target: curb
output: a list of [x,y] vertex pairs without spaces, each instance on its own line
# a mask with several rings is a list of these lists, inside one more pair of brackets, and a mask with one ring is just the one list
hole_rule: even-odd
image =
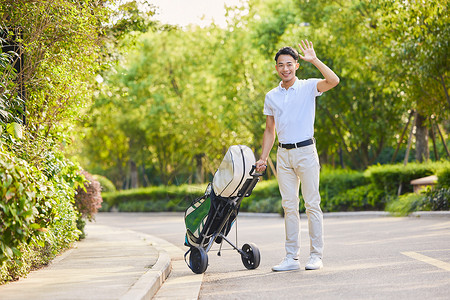
[[335,218],[354,217],[391,217],[392,215],[391,213],[383,211],[358,211],[356,212],[336,212],[324,213],[323,216],[325,218]]
[[[359,211],[357,212],[329,212],[323,213],[323,218],[331,218],[352,217],[388,217],[393,215],[389,212],[379,211]],[[247,217],[271,218],[283,218],[282,214],[276,213],[258,213],[244,212],[240,212],[238,216]],[[306,217],[306,213],[301,213],[300,216],[302,217]]]
[[416,211],[418,212],[414,212],[409,215],[411,217],[422,217],[426,218],[435,217],[450,218],[450,211]]
[[127,293],[120,297],[120,300],[143,300],[152,299],[153,297],[162,285],[170,273],[172,268],[171,259],[168,253],[164,250],[157,246],[153,245],[159,252],[158,261],[144,274],[140,277],[136,283],[131,286]]
[[[355,212],[331,212],[323,213],[323,218],[333,218],[356,217],[396,217],[395,215],[389,212],[383,211],[359,211]],[[405,217],[419,217],[430,218],[435,217],[446,218],[450,218],[450,211],[417,211],[410,214]],[[272,218],[282,218],[283,216],[277,213],[259,213],[241,212],[238,216],[247,217]],[[306,213],[301,213],[300,216],[302,217],[306,217]]]

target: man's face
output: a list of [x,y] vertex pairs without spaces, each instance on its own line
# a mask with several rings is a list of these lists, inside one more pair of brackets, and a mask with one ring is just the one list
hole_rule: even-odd
[[276,69],[282,81],[287,82],[288,82],[294,79],[296,70],[299,68],[299,63],[290,55],[281,54],[278,58],[276,65]]

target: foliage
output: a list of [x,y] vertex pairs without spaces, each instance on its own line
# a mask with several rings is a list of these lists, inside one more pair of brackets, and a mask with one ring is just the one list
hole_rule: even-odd
[[0,255],[0,266],[2,277],[0,281],[11,280],[17,276],[26,274],[32,267],[37,267],[48,262],[64,249],[68,247],[78,238],[79,232],[76,227],[75,221],[78,215],[72,203],[77,186],[83,183],[83,179],[79,174],[79,167],[63,158],[60,154],[54,152],[53,159],[47,161],[47,168],[41,171],[34,166],[19,158],[1,146],[0,157],[0,195],[3,200],[0,206],[0,215],[2,222],[0,229],[1,250]]
[[409,214],[415,211],[450,211],[450,188],[438,188],[436,189],[429,189],[422,193],[417,194],[413,193],[409,193],[398,197],[389,202],[386,208],[386,210],[398,216],[404,216]]
[[424,199],[424,194],[419,194],[409,193],[396,198],[386,205],[386,210],[397,216],[405,216],[414,211],[422,210]]
[[[113,23],[109,18],[116,1],[102,1],[90,0],[76,1],[68,0],[46,1],[4,0],[0,7],[0,42],[2,46],[0,53],[0,190],[0,215],[2,222],[0,226],[0,283],[28,274],[30,269],[46,264],[56,255],[71,245],[80,235],[75,222],[82,220],[75,206],[74,199],[77,188],[85,184],[78,165],[66,159],[63,152],[72,139],[74,121],[85,115],[83,109],[89,104],[95,88],[94,77],[111,58],[103,47],[107,47],[106,38],[119,40],[122,33],[127,34],[134,28],[146,31],[147,22],[135,23],[137,19],[152,15],[152,10],[141,15],[136,1],[130,1],[117,8]],[[80,209],[87,218],[92,218],[95,208],[95,202],[93,206],[80,205]],[[100,195],[99,184],[95,190]],[[85,200],[77,204],[87,204]]]
[[[404,189],[409,188],[409,179],[420,177],[424,174],[435,173],[442,174],[449,170],[448,162],[443,163],[413,164],[408,168],[398,165],[389,165],[373,167],[365,172],[361,172],[326,168],[322,171],[320,181],[321,205],[323,212],[377,210],[385,210],[405,214],[412,210],[422,209],[427,210],[434,210],[431,205],[435,203],[433,207],[445,207],[448,195],[448,190],[438,190],[430,192],[427,197],[421,195],[422,202],[413,202],[419,199],[412,196],[404,197],[397,197],[398,185],[400,181],[405,183]],[[184,211],[191,201],[201,195],[204,185],[183,185],[181,186],[161,186],[103,194],[104,202],[102,210],[107,211],[114,207],[120,211]],[[282,212],[281,203],[277,180],[263,180],[257,184],[250,197],[244,198],[241,204],[240,211],[257,212]],[[301,213],[305,211],[304,202],[301,195],[299,209]]]
[[448,57],[449,47],[450,27],[448,26],[450,19],[448,9],[448,2],[439,0],[432,0],[425,3],[411,1],[406,4],[384,0],[380,0],[380,8],[386,12],[380,19],[379,29],[382,33],[381,38],[387,42],[386,57],[389,63],[395,63],[400,66],[393,75],[405,82],[404,90],[413,99],[418,110],[428,115],[432,114],[446,118],[445,112],[450,108],[450,99],[448,95],[448,73],[450,62]]
[[87,219],[91,221],[95,219],[95,215],[100,207],[102,202],[101,192],[101,188],[100,184],[92,175],[85,171],[82,171],[81,174],[86,178],[87,182],[85,182],[83,186],[78,187],[77,192],[75,198],[75,205],[82,218]]
[[426,195],[424,199],[424,210],[439,211],[449,211],[450,209],[450,188],[438,188],[436,189],[427,191]]
[[156,186],[122,191],[110,193],[102,193],[103,198],[102,211],[108,211],[115,207],[119,209],[119,211],[140,211],[139,209],[143,209],[142,211],[184,211],[191,201],[200,196],[206,186],[202,185],[182,185],[180,186]]
[[[6,125],[10,122],[21,123],[20,114],[23,113],[23,101],[14,90],[14,82],[17,78],[17,71],[12,66],[17,58],[16,53],[12,51],[2,52],[3,46],[6,45],[6,40],[0,37],[0,75],[1,79],[0,84],[0,136]],[[0,31],[4,31],[1,25],[0,27]]]
[[271,212],[281,212],[282,210],[280,192],[279,194],[278,182],[275,180],[263,180],[257,184],[252,193],[250,197],[243,199],[240,210],[242,211],[255,212],[262,212],[266,213]]
[[384,197],[394,196],[399,193],[403,194],[408,192],[412,192],[412,187],[410,184],[411,180],[435,174],[442,170],[450,168],[449,162],[434,162],[432,163],[410,163],[405,166],[403,164],[387,165],[378,165],[369,167],[365,172],[365,174],[376,187],[376,188],[384,192]]
[[385,204],[384,200],[382,196],[382,192],[376,188],[373,184],[368,184],[366,185],[360,186],[350,189],[344,191],[331,198],[330,201],[326,202],[322,204],[324,212],[356,211],[384,210]]
[[320,176],[320,187],[319,187],[321,196],[322,206],[325,211],[334,211],[335,209],[330,208],[334,206],[333,201],[334,198],[341,193],[350,189],[362,186],[368,183],[367,179],[362,172],[352,171],[353,170],[338,169],[322,168]]
[[450,188],[450,164],[447,168],[443,168],[437,172],[438,180],[437,188]]
[[[129,35],[120,36],[124,48],[129,38],[136,42],[111,70],[103,72],[94,104],[85,114],[92,117],[83,122],[80,161],[90,172],[104,175],[111,179],[118,189],[158,184],[201,183],[209,180],[227,147],[238,142],[250,146],[258,158],[265,118],[261,112],[265,93],[278,84],[279,80],[274,69],[273,56],[282,45],[296,46],[300,40],[306,38],[312,40],[319,58],[334,70],[341,79],[339,86],[318,98],[315,133],[322,164],[340,164],[361,170],[379,161],[391,161],[392,155],[384,150],[396,148],[411,109],[421,109],[424,119],[422,128],[428,124],[427,117],[441,121],[447,118],[445,87],[448,80],[448,44],[447,7],[439,0],[433,0],[425,4],[413,2],[405,4],[383,0],[325,1],[289,0],[277,1],[250,0],[241,7],[228,8],[228,27],[221,28],[213,24],[205,28],[194,26],[184,28],[155,26],[137,39],[136,31],[142,31],[130,25]],[[310,64],[300,62],[299,78],[322,77],[318,70]],[[405,154],[406,139],[402,140],[399,153]],[[275,150],[270,156],[275,163]]]
[[[26,92],[26,115],[29,126],[26,128],[36,136],[43,127],[46,134],[57,131],[59,124],[68,122],[76,118],[80,109],[86,102],[91,92],[86,83],[92,77],[98,65],[94,63],[97,56],[96,49],[99,42],[98,30],[101,22],[105,21],[105,13],[99,1],[89,1],[75,2],[66,0],[52,1],[13,1],[7,0],[2,3],[0,14],[0,22],[3,30],[7,31],[12,42],[20,45],[16,55],[26,57],[22,62],[22,67],[17,75],[22,80],[14,82],[8,81],[12,91],[11,95],[16,95],[22,87]],[[15,31],[19,31],[20,38],[13,39]]]
[[[174,29],[146,33],[142,38],[140,45],[131,57],[117,73],[106,77],[102,89],[89,113],[91,118],[85,122],[84,129],[85,134],[84,153],[88,159],[88,169],[101,169],[105,175],[112,179],[117,187],[122,187],[126,181],[125,174],[131,177],[132,186],[137,186],[129,169],[139,171],[143,183],[146,176],[159,177],[163,184],[175,183],[180,175],[207,172],[213,172],[229,145],[242,143],[259,148],[259,143],[263,116],[253,112],[262,108],[263,95],[259,87],[265,78],[258,71],[262,66],[258,61],[258,54],[245,39],[245,32],[238,28],[229,32],[216,27],[204,29],[197,27],[189,31]],[[190,181],[206,181],[199,176],[195,178],[191,175]],[[152,166],[153,174],[145,173],[146,166]]]
[[109,179],[104,176],[98,175],[93,175],[93,179],[99,182],[101,187],[101,192],[105,192],[106,193],[111,192],[115,192],[116,191],[116,187],[114,185]]
[[15,158],[11,153],[5,152],[2,146],[0,154],[0,189],[2,201],[0,204],[0,216],[2,223],[0,226],[0,239],[1,243],[0,247],[0,263],[20,256],[19,245],[31,242],[32,233],[39,229],[47,227],[48,223],[46,218],[48,214],[48,208],[45,197],[50,187],[45,181],[45,177],[34,168],[21,159]]

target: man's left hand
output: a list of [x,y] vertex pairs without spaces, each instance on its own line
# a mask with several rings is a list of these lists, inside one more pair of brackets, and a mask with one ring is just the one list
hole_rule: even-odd
[[309,62],[311,62],[318,58],[317,57],[313,47],[313,43],[308,41],[309,40],[302,40],[298,45],[301,51],[303,52],[304,56],[300,55],[298,56],[303,60]]

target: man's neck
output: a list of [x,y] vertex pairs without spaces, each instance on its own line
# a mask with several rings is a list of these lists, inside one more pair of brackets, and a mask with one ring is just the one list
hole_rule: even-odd
[[285,89],[287,90],[288,89],[295,83],[296,79],[296,77],[295,77],[289,81],[282,81],[281,86]]

